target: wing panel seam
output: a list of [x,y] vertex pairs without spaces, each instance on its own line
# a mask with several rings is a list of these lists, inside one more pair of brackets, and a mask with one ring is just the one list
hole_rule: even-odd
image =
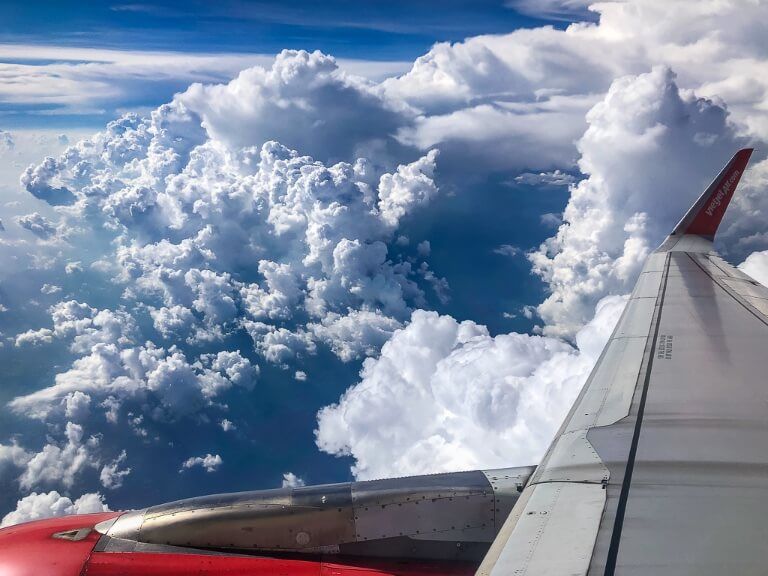
[[[746,301],[743,296],[730,287],[713,275],[695,258],[689,253],[685,253],[710,279],[750,313],[768,327],[768,319],[761,313]],[[713,264],[722,270],[714,261]]]
[[648,360],[646,365],[643,383],[634,430],[615,518],[614,525],[606,561],[605,576],[614,576],[616,567],[623,524],[640,434],[654,357],[653,351],[656,347],[659,332],[661,315],[666,291],[670,259],[670,253],[667,253],[662,280],[657,298],[657,303],[650,329],[653,331],[653,338],[649,340],[650,346],[646,345]]

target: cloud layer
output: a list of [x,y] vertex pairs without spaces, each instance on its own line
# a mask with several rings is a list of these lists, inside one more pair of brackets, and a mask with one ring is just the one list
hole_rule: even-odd
[[[358,383],[318,415],[317,445],[328,454],[352,456],[357,477],[535,463],[595,361],[644,259],[738,146],[768,140],[766,66],[760,6],[747,2],[637,0],[594,5],[599,22],[574,24],[563,30],[545,27],[436,45],[403,75],[378,82],[352,75],[327,54],[287,51],[223,84],[194,84],[145,116],[128,113],[99,133],[25,169],[20,181],[38,208],[5,220],[6,227],[26,236],[13,246],[36,296],[35,324],[3,329],[5,345],[20,351],[54,352],[64,359],[42,386],[21,393],[8,405],[17,417],[39,422],[50,436],[35,449],[23,436],[0,445],[0,470],[21,489],[73,489],[87,476],[115,494],[132,482],[131,452],[111,444],[101,427],[122,425],[149,446],[164,440],[153,424],[209,427],[236,440],[242,423],[226,412],[237,395],[257,394],[264,375],[278,373],[299,387],[315,383],[306,363],[314,357],[364,363]],[[482,189],[495,179],[516,191],[508,201],[526,208],[536,195],[569,189],[562,216],[549,209],[541,218],[558,231],[541,246],[521,246],[547,291],[544,302],[526,302],[525,317],[537,303],[541,335],[492,333],[486,327],[439,311],[448,301],[448,284],[428,262],[441,238],[404,239],[404,230],[454,195],[472,195],[469,208],[486,200]],[[762,278],[766,252],[764,187],[768,166],[759,152],[723,228],[721,250],[745,261],[743,268]],[[224,459],[209,446],[192,448],[172,466],[215,471]],[[486,270],[468,269],[476,300],[483,301]],[[548,3],[548,10],[582,9],[582,2]],[[495,243],[501,253],[516,254],[517,244]]]
[[379,358],[364,361],[360,382],[346,392],[338,404],[324,408],[318,415],[317,443],[321,450],[338,455],[352,455],[356,462],[353,472],[360,479],[380,478],[398,474],[413,474],[532,464],[538,461],[579,391],[623,310],[624,297],[607,297],[598,306],[594,319],[576,335],[576,348],[554,338],[511,333],[491,337],[486,328],[469,321],[457,322],[454,318],[424,311],[415,311],[407,327],[396,332],[383,347]]

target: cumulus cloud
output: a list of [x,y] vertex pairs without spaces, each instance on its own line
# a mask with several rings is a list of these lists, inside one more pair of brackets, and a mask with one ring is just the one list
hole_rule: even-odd
[[23,228],[31,232],[36,236],[43,240],[47,240],[53,237],[56,233],[56,227],[48,218],[36,212],[22,216],[16,218],[16,223]]
[[124,479],[132,472],[130,467],[121,468],[127,458],[127,454],[124,449],[119,456],[101,469],[99,477],[102,486],[108,489],[117,489],[123,486]]
[[0,527],[6,527],[21,523],[53,517],[74,514],[83,514],[110,511],[101,494],[97,493],[87,493],[74,500],[55,491],[45,493],[33,492],[18,501],[16,509],[5,515],[0,523]]
[[[365,148],[376,143],[386,142],[402,122],[402,109],[395,108],[375,90],[375,85],[355,76],[350,76],[339,67],[335,59],[319,52],[284,51],[276,57],[270,70],[255,66],[244,71],[228,84],[210,85],[195,84],[177,98],[185,105],[198,111],[210,136],[237,148],[275,139],[289,147],[299,149],[316,157],[336,159],[348,158],[356,148]],[[290,123],[282,120],[287,117],[291,118]]]
[[291,472],[286,472],[288,473],[283,474],[282,487],[285,488],[290,488],[301,487],[305,485],[305,481]]
[[0,478],[2,478],[8,473],[14,473],[26,466],[31,459],[33,455],[14,442],[8,445],[0,444]]
[[225,418],[221,420],[219,424],[223,431],[226,432],[233,431],[237,428],[235,424],[231,421]]
[[75,274],[84,270],[80,261],[75,261],[66,263],[65,268],[65,273],[68,275]]
[[36,487],[50,485],[61,485],[67,488],[71,488],[80,474],[86,469],[98,467],[99,463],[98,451],[101,439],[93,435],[85,439],[83,426],[68,421],[65,428],[66,441],[60,444],[56,443],[48,443],[27,462],[24,470],[19,478],[19,484],[23,491]]
[[[438,192],[433,177],[437,156],[436,150],[387,172],[363,159],[326,166],[272,141],[245,148],[218,139],[208,100],[192,98],[189,94],[159,108],[147,119],[129,115],[109,125],[105,132],[69,148],[62,156],[28,169],[22,181],[30,192],[40,197],[40,190],[65,189],[72,193],[75,205],[65,212],[75,230],[83,220],[114,234],[115,256],[100,260],[115,266],[119,281],[131,284],[126,295],[147,302],[155,330],[164,338],[184,338],[190,345],[222,341],[232,330],[245,329],[254,339],[254,347],[270,362],[282,363],[298,354],[315,352],[310,329],[296,329],[295,316],[308,315],[311,324],[327,325],[350,310],[386,314],[390,325],[424,300],[409,263],[390,261],[387,248],[401,219],[431,201]],[[282,90],[300,90],[300,85],[282,86],[300,80],[305,89],[323,91],[326,83],[340,90],[363,90],[365,99],[378,99],[359,86],[347,86],[348,79],[331,60],[319,54],[287,51],[278,57],[269,73],[263,70],[241,76],[235,84],[218,88],[236,94],[248,84],[253,92],[264,92],[264,106],[273,106],[276,96],[264,86],[274,82]],[[20,337],[18,342],[47,340],[49,334],[33,331]],[[380,339],[357,346],[365,351],[381,343]],[[336,346],[346,357],[350,355],[343,346]]]
[[41,293],[47,295],[54,295],[60,292],[62,287],[55,285],[44,283],[40,290]]
[[577,334],[575,348],[558,339],[512,333],[492,337],[484,326],[431,312],[415,311],[408,326],[398,332],[383,346],[380,357],[365,360],[359,383],[347,390],[338,403],[323,409],[318,413],[317,443],[322,451],[355,457],[354,474],[359,479],[498,466],[525,465],[537,462],[583,384],[624,307],[624,297],[609,297],[600,302],[594,319]]
[[237,351],[222,351],[215,354],[204,354],[192,363],[177,347],[163,348],[149,342],[139,345],[136,340],[137,328],[132,318],[122,311],[97,310],[77,301],[66,301],[51,307],[54,328],[19,335],[16,339],[17,346],[58,338],[68,340],[71,351],[81,354],[68,370],[58,373],[52,386],[16,398],[9,403],[12,410],[32,418],[45,419],[55,414],[80,412],[84,404],[91,405],[91,400],[104,410],[110,421],[117,421],[120,406],[126,401],[153,399],[162,410],[154,414],[171,416],[188,414],[204,407],[219,395],[233,386],[252,389],[260,370]]
[[363,310],[352,311],[345,315],[330,313],[320,323],[312,324],[310,328],[315,337],[328,345],[341,360],[347,362],[362,356],[369,356],[375,353],[402,324],[397,320],[381,313]]
[[222,465],[223,461],[219,454],[213,455],[209,453],[204,456],[191,457],[184,461],[179,472],[196,467],[200,467],[204,468],[206,472],[211,473],[216,471]]
[[[600,23],[572,25],[563,31],[548,28],[524,30],[501,36],[482,36],[455,44],[440,43],[416,61],[410,73],[383,83],[387,94],[404,100],[421,113],[414,124],[399,131],[401,140],[422,147],[440,142],[452,159],[463,156],[484,166],[528,169],[516,183],[570,185],[571,196],[561,223],[556,214],[545,215],[546,223],[559,225],[558,234],[529,255],[535,271],[552,291],[537,311],[545,322],[541,341],[518,335],[487,336],[477,327],[434,315],[429,321],[414,314],[411,323],[387,342],[379,359],[366,360],[359,384],[347,391],[338,404],[319,412],[317,442],[323,451],[354,456],[357,477],[535,462],[590,369],[620,309],[619,301],[604,296],[629,292],[642,263],[732,153],[750,137],[767,137],[764,114],[765,82],[748,80],[745,71],[766,65],[750,18],[760,18],[748,4],[717,5],[683,2],[670,13],[665,2],[624,2],[595,4]],[[574,382],[557,396],[564,404],[545,413],[558,415],[554,423],[536,419],[541,410],[530,404],[530,417],[520,417],[517,404],[535,392],[540,377],[545,381]],[[491,350],[519,340],[551,344],[554,352],[526,355],[531,364],[514,364],[520,353],[506,353],[509,365],[486,370]],[[763,204],[746,194],[733,212],[736,217],[752,214],[743,232],[758,229]],[[507,381],[526,381],[519,394],[482,394],[489,373]],[[474,371],[481,375],[450,386],[450,375]],[[433,325],[447,324],[445,350],[437,351],[440,342]],[[495,407],[518,416],[506,422],[493,421]],[[394,425],[364,421],[363,415],[384,414]],[[576,167],[587,177],[578,183],[564,176]],[[608,314],[611,301],[617,305],[604,330],[594,330]],[[455,424],[451,419],[458,406],[470,413]],[[556,339],[557,335],[576,340],[577,350]],[[525,317],[533,318],[533,308],[524,307]],[[468,354],[477,340],[480,353]],[[507,366],[523,367],[522,376]],[[674,25],[684,14],[686,26]],[[483,425],[495,435],[483,436]],[[750,89],[738,95],[735,86]],[[442,361],[453,370],[439,370]],[[380,446],[395,447],[379,454]],[[735,237],[730,228],[722,237]],[[420,362],[403,361],[411,355]],[[728,21],[727,31],[717,24]],[[462,326],[470,333],[460,337]]]
[[[557,234],[529,256],[534,270],[549,286],[551,293],[538,309],[548,334],[571,336],[590,318],[596,302],[606,294],[617,294],[629,292],[646,257],[664,238],[739,145],[739,140],[728,123],[726,109],[711,101],[680,92],[673,72],[664,66],[645,74],[623,77],[614,82],[605,97],[586,115],[589,126],[578,145],[581,155],[578,166],[587,177],[572,188],[570,198]],[[712,134],[714,138],[703,143],[696,137],[701,134]]]
[[83,392],[76,390],[65,397],[64,401],[65,409],[64,414],[67,419],[71,421],[76,421],[83,420],[89,415],[90,411],[91,397]]

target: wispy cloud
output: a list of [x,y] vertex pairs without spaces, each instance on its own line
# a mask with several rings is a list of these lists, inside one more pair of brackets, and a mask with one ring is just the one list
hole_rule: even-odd
[[[40,124],[39,116],[96,116],[102,122],[122,110],[156,105],[194,82],[215,83],[228,81],[243,70],[255,66],[270,66],[275,56],[268,54],[226,53],[200,53],[118,50],[20,44],[0,44],[0,104],[0,116],[4,117],[6,125]],[[378,79],[398,74],[408,69],[408,63],[394,61],[382,62],[348,59],[338,61],[341,67],[353,74]]]

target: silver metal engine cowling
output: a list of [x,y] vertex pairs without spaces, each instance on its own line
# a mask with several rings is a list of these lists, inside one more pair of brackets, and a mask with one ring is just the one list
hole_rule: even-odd
[[132,543],[212,549],[444,559],[478,559],[482,557],[506,518],[534,468],[525,467],[483,471],[464,472],[214,495],[188,499],[127,513],[101,529],[112,542],[104,545],[117,549],[137,548]]

